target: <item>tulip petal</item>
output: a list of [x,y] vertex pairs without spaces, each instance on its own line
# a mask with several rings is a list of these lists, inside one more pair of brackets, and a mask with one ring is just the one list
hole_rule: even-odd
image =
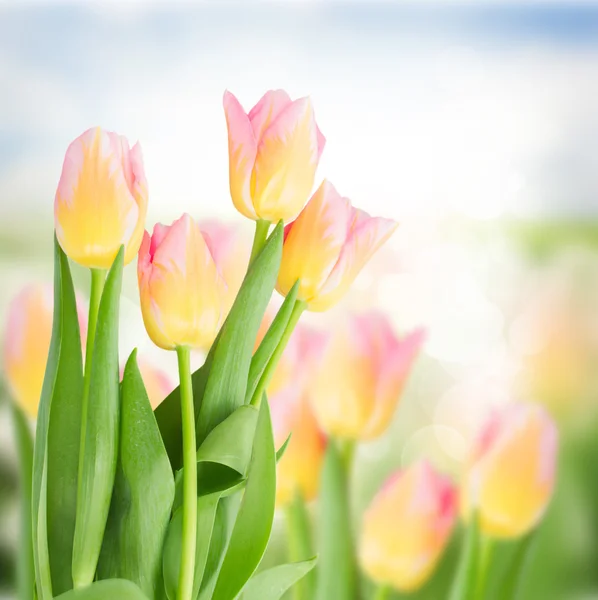
[[262,219],[273,221],[293,219],[300,212],[309,196],[314,181],[318,160],[318,139],[314,115],[311,103],[307,97],[293,102],[285,108],[263,133],[258,145],[254,174],[253,201],[256,211]]
[[251,180],[257,153],[257,143],[250,120],[237,99],[232,93],[225,91],[223,102],[228,130],[229,158],[229,173],[231,196],[235,207],[245,216],[254,220],[258,218],[253,206],[251,190],[252,185]]
[[[78,263],[94,268],[109,268],[122,244],[127,245],[138,228],[141,214],[138,204],[130,191],[123,163],[123,148],[121,139],[98,128],[87,131],[74,141],[67,150],[62,172],[55,199],[55,220],[57,237],[65,253]],[[132,258],[138,248],[134,248],[134,252],[127,258]]]
[[265,94],[249,113],[248,117],[251,123],[254,134],[256,140],[260,140],[264,132],[283,110],[289,106],[292,102],[287,93],[283,90],[270,90]]
[[332,184],[324,180],[297,219],[285,229],[285,242],[283,248],[283,255],[277,288],[281,294],[286,295],[295,282],[300,279],[299,299],[309,302],[317,295],[335,266],[349,232],[352,215],[352,211],[349,200],[340,196]]
[[377,250],[385,243],[395,230],[398,224],[393,220],[382,218],[372,218],[363,211],[355,210],[353,224],[351,231],[336,263],[325,283],[321,288],[317,297],[310,304],[310,310],[317,311],[325,310],[338,301],[346,292],[363,267]]

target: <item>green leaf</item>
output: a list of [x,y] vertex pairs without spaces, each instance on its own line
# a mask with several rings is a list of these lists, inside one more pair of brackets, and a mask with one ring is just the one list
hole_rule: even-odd
[[346,468],[336,444],[331,440],[327,447],[321,478],[319,526],[319,559],[317,589],[316,596],[317,600],[352,600],[356,586],[355,566],[348,499]]
[[260,253],[252,263],[216,342],[211,366],[201,404],[198,421],[198,446],[206,438],[208,433],[245,402],[248,378],[254,345],[258,330],[275,285],[282,255],[283,229],[282,221],[275,228]]
[[[285,508],[285,512],[289,555],[289,559],[295,563],[306,560],[313,555],[313,550],[311,524],[305,501],[301,492],[296,490],[291,501]],[[312,600],[315,583],[314,573],[310,573],[308,577],[306,577],[298,583],[294,590],[294,600]]]
[[81,477],[79,482],[73,558],[73,579],[76,586],[85,585],[93,580],[100,553],[109,510],[116,471],[118,447],[120,408],[118,344],[119,306],[122,279],[124,248],[122,246],[108,274],[100,303],[91,368],[90,390],[88,401],[84,450]]
[[33,600],[34,594],[35,573],[33,563],[32,532],[31,509],[31,494],[33,455],[33,442],[32,431],[27,419],[21,408],[14,403],[11,403],[16,445],[17,445],[17,456],[19,464],[19,493],[21,501],[21,523],[19,541],[19,549],[17,563],[17,587],[19,600]]
[[[221,493],[217,493],[209,495],[197,497],[197,527],[196,550],[193,593],[193,598],[197,598],[205,569],[216,518],[216,513]],[[180,559],[182,543],[183,511],[181,506],[175,513],[168,529],[168,533],[164,547],[163,566],[164,581],[167,597],[171,600],[176,600],[180,567]]]
[[314,557],[312,559],[300,562],[280,565],[256,574],[250,579],[243,593],[243,600],[279,600],[284,594],[289,589],[297,582],[313,569],[318,559]]
[[449,600],[467,600],[473,597],[475,593],[477,582],[477,577],[480,549],[480,536],[477,516],[472,515],[465,530],[465,534],[462,539],[462,544],[460,560],[450,592]]
[[517,600],[523,580],[530,558],[534,551],[537,534],[537,530],[534,530],[522,539],[518,540],[516,549],[508,567],[507,573],[501,579],[502,584],[499,598],[506,600]]
[[[53,549],[61,546],[67,537],[55,529],[62,524],[53,520],[63,509],[55,504],[61,493],[55,486],[55,453],[49,462],[53,472],[50,477],[53,487],[51,494],[47,493],[48,475],[48,431],[50,423],[51,409],[55,398],[61,397],[55,403],[60,404],[67,399],[80,399],[81,379],[82,375],[81,350],[75,292],[72,281],[68,260],[55,237],[54,270],[54,305],[52,335],[38,412],[33,464],[32,491],[32,499],[33,547],[37,593],[39,600],[49,600],[52,596],[52,584],[50,568],[49,546]],[[67,515],[63,526],[67,532],[72,523]],[[49,540],[48,521],[52,519],[52,536]],[[64,490],[63,499],[69,499],[69,490]],[[58,417],[53,421],[57,428],[60,421]],[[69,560],[69,552],[67,548],[65,559]],[[53,556],[54,562],[62,558]],[[61,540],[54,536],[60,534]]]
[[139,588],[133,583],[129,581],[121,579],[112,579],[110,580],[98,581],[84,588],[73,590],[56,597],[56,600],[105,600],[109,599],[114,600],[147,600],[147,598]]
[[245,400],[246,404],[249,403],[255,391],[262,374],[280,341],[285,331],[290,318],[293,311],[299,288],[299,281],[297,281],[290,290],[259,346],[252,358],[249,374]]
[[276,452],[276,461],[277,463],[281,460],[285,453],[292,436],[292,431],[287,437],[283,444],[282,445]]
[[200,589],[198,600],[212,600],[212,595],[216,582],[218,573],[224,557],[224,552],[227,546],[230,533],[229,523],[230,505],[237,499],[238,495],[221,498],[217,508],[211,540]]
[[162,550],[171,512],[174,496],[174,478],[136,360],[137,351],[134,350],[127,362],[123,375],[120,432],[120,447],[116,480],[98,568],[99,579],[121,578],[130,580],[137,584],[149,598],[154,598],[161,587],[162,559]]
[[274,441],[268,404],[265,399],[261,404],[245,491],[214,591],[212,600],[233,600],[241,591],[261,561],[270,537],[274,517],[276,482],[276,467]]

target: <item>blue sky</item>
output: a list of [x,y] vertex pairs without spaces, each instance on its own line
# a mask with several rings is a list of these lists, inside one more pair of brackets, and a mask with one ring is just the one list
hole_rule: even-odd
[[48,215],[66,144],[87,127],[98,124],[142,141],[155,214],[202,209],[202,194],[218,215],[230,216],[226,180],[226,139],[220,99],[225,88],[231,89],[248,109],[268,87],[286,87],[293,96],[312,94],[320,124],[329,141],[320,176],[329,176],[349,196],[375,195],[374,209],[390,207],[400,215],[461,212],[479,218],[512,215],[595,213],[598,83],[598,6],[586,4],[469,4],[340,2],[232,3],[171,3],[0,4],[0,194],[3,217],[16,219],[33,207]]

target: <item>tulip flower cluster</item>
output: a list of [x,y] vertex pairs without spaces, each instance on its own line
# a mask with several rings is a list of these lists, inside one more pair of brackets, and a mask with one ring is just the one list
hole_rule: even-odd
[[[6,377],[14,399],[15,426],[20,447],[24,510],[19,596],[23,600],[91,600],[111,597],[127,600],[279,600],[292,585],[296,600],[357,600],[358,568],[376,585],[380,600],[391,588],[408,593],[425,584],[441,559],[460,513],[467,531],[461,567],[450,600],[468,600],[484,589],[485,571],[476,559],[476,549],[485,539],[525,537],[539,525],[554,487],[557,434],[551,419],[538,407],[513,405],[492,416],[474,445],[459,487],[424,459],[391,475],[363,516],[358,539],[353,539],[350,488],[355,447],[387,432],[426,335],[422,328],[399,336],[388,316],[376,311],[346,315],[340,326],[323,331],[298,323],[304,311],[326,311],[339,302],[364,266],[395,230],[396,222],[358,210],[325,179],[309,199],[325,143],[309,99],[292,100],[283,90],[269,91],[248,114],[229,91],[223,97],[228,134],[230,195],[236,210],[256,223],[252,247],[233,228],[183,215],[170,225],[154,224],[151,235],[147,229],[148,187],[139,143],[130,148],[126,138],[97,128],[86,131],[68,147],[55,199],[54,292],[39,286],[26,287],[9,310],[4,356]],[[141,316],[150,339],[158,348],[178,355],[179,386],[134,351],[124,360],[119,355],[119,306],[123,268],[136,257]],[[269,540],[277,507],[285,512],[291,563],[258,571]],[[87,319],[71,278],[70,260],[91,270]],[[203,366],[192,373],[189,353],[199,349],[207,354]],[[311,502],[317,502],[317,539],[312,539]],[[34,448],[27,418],[37,418]],[[284,299],[276,311],[271,300],[275,289]]]

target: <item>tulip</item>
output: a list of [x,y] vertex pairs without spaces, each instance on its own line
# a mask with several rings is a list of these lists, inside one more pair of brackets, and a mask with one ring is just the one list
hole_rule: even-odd
[[174,349],[178,347],[207,348],[215,336],[221,321],[223,301],[226,287],[199,226],[186,214],[169,226],[156,224],[151,237],[145,232],[139,253],[138,276],[142,314],[149,336],[156,345],[164,349]]
[[276,289],[285,297],[296,281],[300,280],[298,299],[306,303],[308,309],[315,311],[325,311],[341,299],[363,267],[395,230],[398,223],[388,219],[371,217],[365,212],[353,207],[348,199],[341,197],[329,181],[324,181],[295,221],[286,226],[282,260]]
[[318,372],[310,389],[310,397],[315,415],[322,429],[328,434],[340,438],[365,440],[379,437],[389,425],[415,359],[424,341],[424,330],[416,330],[402,338],[396,337],[387,318],[377,311],[363,314],[349,316],[340,328],[334,332],[324,351]]
[[86,267],[105,270],[111,266],[121,245],[125,245],[124,263],[128,264],[138,252],[142,238],[147,208],[148,192],[139,143],[130,149],[126,138],[114,133],[104,131],[98,127],[88,130],[70,144],[67,150],[55,199],[55,227],[58,240],[65,253],[76,262]]
[[[37,414],[51,338],[53,314],[53,293],[50,286],[32,284],[26,287],[15,297],[9,308],[4,347],[5,374],[10,389],[16,401],[30,417],[35,418]],[[78,301],[79,322],[82,336],[87,325]]]
[[461,496],[461,508],[465,518],[469,518],[471,511],[476,510],[481,531],[490,537],[503,538],[513,538],[525,535],[536,526],[544,514],[554,489],[555,468],[558,440],[558,433],[555,425],[543,408],[538,406],[512,404],[491,415],[482,430],[473,448],[466,467]]
[[224,317],[229,312],[240,288],[247,270],[251,248],[247,238],[236,227],[213,221],[200,223],[200,228],[217,266],[226,284],[224,303]]
[[411,592],[418,588],[429,578],[449,540],[457,512],[457,494],[450,480],[437,472],[427,462],[423,461],[413,465],[391,477],[377,495],[364,516],[360,547],[360,562],[365,573],[381,586],[389,586],[404,592]]
[[307,399],[310,379],[321,354],[322,334],[301,326],[294,333],[279,363],[274,377],[268,386],[269,400],[276,446],[281,447],[291,433],[291,438],[283,456],[277,466],[277,505],[281,507],[286,506],[293,498],[296,492],[300,492],[303,500],[310,501],[316,497],[325,447],[325,438],[319,428]]
[[230,192],[233,202],[238,211],[248,218],[273,222],[291,220],[301,211],[312,189],[317,166],[326,141],[317,126],[310,98],[303,98],[293,101],[284,90],[268,91],[247,115],[236,97],[231,92],[225,92],[223,101],[228,131]]

